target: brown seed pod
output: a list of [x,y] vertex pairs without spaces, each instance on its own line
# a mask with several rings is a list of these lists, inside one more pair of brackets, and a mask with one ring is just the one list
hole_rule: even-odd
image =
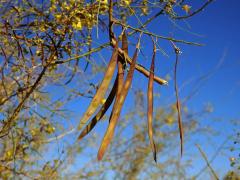
[[156,152],[156,148],[153,137],[153,129],[152,125],[153,117],[153,91],[154,73],[154,65],[155,63],[156,47],[154,43],[154,47],[152,60],[151,64],[149,80],[148,85],[148,94],[147,98],[148,106],[147,116],[148,118],[148,133],[151,146],[153,154],[153,156],[156,163],[157,161]]
[[[118,78],[118,88],[115,101],[113,107],[114,110],[116,108],[118,101],[116,100],[120,98],[119,97],[121,93],[122,88],[124,84],[124,70],[126,65],[124,65],[125,61],[123,56],[119,55],[118,58],[118,76],[117,74]],[[128,54],[128,44],[127,37],[125,31],[124,31],[122,39],[122,48],[124,51],[124,52]],[[112,114],[112,112],[110,118],[109,120],[111,120]]]
[[122,49],[127,55],[128,53],[128,42],[127,38],[126,31],[124,31],[122,37]]
[[140,41],[140,37],[136,48],[131,66],[130,65],[130,69],[127,75],[127,77],[123,87],[122,87],[120,96],[118,97],[120,98],[116,98],[116,106],[113,110],[112,112],[112,116],[110,118],[110,122],[107,130],[105,134],[98,152],[98,160],[101,160],[107,148],[113,137],[115,128],[120,115],[123,104],[128,93],[128,91],[132,82],[132,80],[135,68],[137,58],[139,49]]
[[118,82],[118,78],[116,78],[114,84],[110,93],[105,102],[101,108],[95,116],[90,120],[88,124],[83,130],[80,135],[79,134],[78,140],[80,140],[88,134],[95,126],[104,115],[111,105],[113,101],[115,96],[116,96]]
[[179,131],[181,147],[181,157],[183,153],[183,147],[184,135],[182,122],[181,113],[181,104],[179,98],[178,88],[177,81],[177,70],[179,55],[181,52],[179,48],[171,41],[170,41],[172,44],[175,51],[176,57],[174,71],[174,85],[175,89],[176,99],[177,100],[176,105],[178,116],[178,121]]
[[79,130],[86,124],[88,120],[93,114],[101,103],[102,99],[103,99],[109,85],[111,80],[114,73],[117,62],[118,52],[118,47],[116,44],[116,47],[115,47],[110,61],[104,77],[102,82],[99,87],[99,88],[93,98],[87,110],[83,116],[79,124],[78,129]]
[[[124,61],[122,56],[118,55],[118,73],[117,78],[116,78],[112,89],[106,101],[96,115],[90,120],[88,124],[81,133],[78,138],[78,140],[80,140],[88,134],[95,126],[98,122],[104,115],[111,105],[113,101],[115,96],[117,97],[119,96],[121,91],[120,91],[123,85],[124,79],[124,72],[123,65]],[[128,44],[126,34],[124,30],[124,32],[122,42],[122,50],[123,48],[125,52],[128,53]],[[114,106],[116,106],[115,104],[114,102]],[[118,88],[119,87],[121,88]]]

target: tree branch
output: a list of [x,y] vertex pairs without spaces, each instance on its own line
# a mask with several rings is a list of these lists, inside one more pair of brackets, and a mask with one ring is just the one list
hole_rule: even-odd
[[157,38],[166,40],[176,42],[182,43],[190,45],[201,46],[202,46],[204,45],[199,43],[186,41],[184,40],[180,40],[169,37],[163,36],[157,34],[151,33],[153,32],[146,31],[142,29],[136,28],[129,25],[123,23],[115,19],[114,18],[114,23],[117,24],[118,24],[126,28],[129,28],[138,32],[144,33],[144,34],[152,36]]
[[[142,66],[138,64],[136,64],[135,68],[141,73],[147,77],[151,76],[150,75],[150,72]],[[161,85],[167,85],[168,83],[167,81],[161,78],[154,75],[154,81],[155,81]],[[128,63],[130,64],[132,63],[132,59],[127,55],[129,54],[127,54],[120,48],[118,48],[119,53],[124,56]]]
[[201,7],[192,13],[186,16],[174,16],[171,18],[179,20],[184,19],[186,19],[195,15],[202,11],[204,8],[214,1],[215,0],[207,0],[207,2],[206,3],[201,6],[203,7]]

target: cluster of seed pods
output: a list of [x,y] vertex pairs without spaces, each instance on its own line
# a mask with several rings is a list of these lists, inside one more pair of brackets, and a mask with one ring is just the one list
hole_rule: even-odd
[[[107,111],[113,102],[114,102],[109,121],[109,124],[104,136],[98,152],[98,160],[102,159],[110,143],[113,138],[116,126],[121,113],[122,108],[132,82],[134,71],[136,69],[137,63],[136,65],[140,44],[140,37],[137,44],[132,60],[130,64],[130,68],[126,76],[126,78],[124,81],[124,73],[126,58],[123,54],[128,54],[128,43],[127,36],[125,31],[123,31],[122,38],[122,46],[121,50],[124,52],[121,55],[119,52],[118,43],[115,43],[113,52],[103,79],[87,110],[83,116],[78,127],[78,130],[82,130],[78,138],[79,141],[88,134],[95,126],[101,119]],[[148,85],[147,101],[148,101],[147,117],[148,121],[148,132],[150,143],[152,149],[153,155],[154,160],[157,161],[156,150],[156,146],[154,142],[153,135],[153,129],[152,125],[153,117],[153,83],[156,78],[158,78],[154,76],[154,68],[156,52],[156,47],[154,43],[152,62],[151,61],[151,65],[150,72],[148,76],[149,80]],[[114,84],[106,100],[94,117],[89,121],[92,115],[96,112],[102,101],[110,84],[110,83],[117,65],[118,71],[117,76],[115,79]]]

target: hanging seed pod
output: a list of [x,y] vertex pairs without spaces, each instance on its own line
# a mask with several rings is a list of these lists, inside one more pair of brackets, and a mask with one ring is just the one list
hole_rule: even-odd
[[118,87],[117,91],[116,98],[113,108],[113,110],[116,105],[117,101],[117,100],[119,97],[121,93],[122,88],[124,83],[124,70],[123,63],[123,59],[119,54],[118,59],[118,73],[117,78],[118,76],[117,81],[118,79],[118,84],[117,88]]
[[110,61],[104,77],[102,82],[99,87],[99,88],[96,93],[91,102],[87,110],[83,116],[78,127],[78,130],[82,129],[82,127],[86,124],[88,120],[94,113],[98,107],[100,105],[103,98],[106,92],[110,82],[114,73],[115,68],[117,63],[118,51],[118,47],[116,44],[116,47],[115,47]]
[[128,42],[127,38],[126,31],[124,31],[122,37],[122,49],[127,55],[128,53]]
[[79,134],[78,140],[80,140],[88,134],[95,126],[104,115],[107,111],[111,105],[113,101],[115,96],[116,96],[118,82],[118,78],[116,78],[114,84],[110,93],[105,102],[101,108],[95,116],[90,120],[88,124],[83,130],[80,135]]
[[[183,140],[184,142],[183,138],[184,134],[183,136],[184,132],[183,134],[183,128],[181,114],[181,104],[179,98],[178,92],[178,88],[176,82],[176,74],[175,77],[175,90],[177,102],[176,103],[177,111],[178,115],[178,119],[179,133],[180,138],[181,150],[181,157],[183,153]],[[175,71],[176,73],[176,70]]]
[[[127,54],[128,56],[128,42],[127,37],[125,29],[122,36],[122,48],[123,52]],[[123,64],[123,68],[125,69],[127,64],[125,63],[127,62],[125,58],[126,57],[122,55],[122,59],[121,57],[122,61],[121,61]]]
[[[125,65],[126,67],[125,61],[123,56],[119,55],[118,58],[118,88],[116,97],[113,107],[113,109],[115,109],[118,103],[117,99],[118,100],[119,99],[123,85],[124,85],[124,73]],[[122,38],[122,48],[124,51],[124,52],[128,54],[128,44],[127,37],[125,31],[124,32]],[[111,120],[112,114],[111,112],[110,120]]]
[[170,41],[172,44],[174,48],[176,56],[174,71],[174,85],[175,89],[176,99],[177,100],[176,105],[178,116],[179,135],[180,135],[181,152],[181,157],[183,153],[183,141],[184,141],[183,139],[184,135],[182,134],[184,134],[183,130],[181,114],[181,104],[179,98],[178,88],[177,81],[177,71],[179,55],[181,52],[179,48],[171,41]]
[[153,137],[153,129],[152,125],[153,117],[153,91],[154,73],[154,67],[155,63],[156,47],[154,43],[153,54],[151,65],[149,78],[148,87],[148,97],[147,95],[148,109],[147,113],[148,121],[148,132],[150,143],[152,149],[153,155],[155,162],[157,162],[156,152],[156,148]]
[[134,55],[132,63],[130,67],[130,69],[127,75],[127,77],[123,87],[122,87],[120,96],[118,97],[120,98],[116,98],[116,107],[113,108],[112,114],[110,118],[110,122],[107,130],[105,134],[98,152],[98,160],[101,160],[107,148],[113,137],[116,125],[120,115],[123,104],[128,93],[128,91],[131,85],[134,72],[137,58],[140,44],[140,37],[134,54]]
[[[122,56],[118,55],[118,71],[117,78],[116,78],[112,89],[106,101],[96,115],[92,118],[88,124],[81,133],[78,138],[78,140],[80,140],[88,134],[95,126],[98,122],[104,115],[111,105],[113,101],[115,96],[117,97],[119,96],[121,91],[120,91],[123,85],[124,79],[124,69],[123,65],[124,61]],[[122,48],[124,51],[124,52],[128,53],[128,44],[127,39],[126,32],[124,31],[122,39]],[[114,102],[114,107],[116,106]],[[118,88],[119,87],[121,88]]]

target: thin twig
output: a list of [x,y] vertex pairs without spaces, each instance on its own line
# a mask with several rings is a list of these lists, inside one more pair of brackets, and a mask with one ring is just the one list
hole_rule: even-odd
[[202,156],[206,162],[206,163],[210,170],[216,180],[220,180],[219,179],[217,175],[211,166],[208,160],[206,155],[202,150],[200,146],[201,145],[196,144],[196,145]]
[[[147,27],[145,26],[151,22],[151,21],[155,19],[162,14],[163,14],[164,10],[163,8],[162,10],[161,10],[153,16],[146,20],[147,21],[143,23],[138,29],[143,29],[141,28]],[[138,31],[134,30],[133,31],[129,33],[129,37],[130,36]]]
[[206,0],[208,1],[204,3],[206,4],[204,4],[199,8],[195,11],[189,14],[190,15],[182,16],[174,16],[171,18],[179,20],[184,19],[186,19],[195,15],[204,10],[204,8],[214,1],[215,0]]
[[[26,101],[37,87],[43,77],[44,76],[49,64],[45,65],[47,66],[44,66],[41,72],[31,88],[30,89],[26,94],[25,96],[15,109],[12,114],[4,124],[0,131],[0,138],[7,135],[12,127],[12,125],[16,118],[20,112],[22,108]],[[48,60],[50,62],[54,57],[56,52],[55,52],[51,54]]]
[[61,139],[70,134],[74,133],[76,130],[76,128],[72,128],[72,129],[57,136],[46,140],[40,141],[43,143],[49,143],[53,141]]
[[[106,43],[96,48],[92,49],[92,50],[80,55],[75,56],[66,60],[57,61],[50,65],[60,64],[63,64],[74,60],[77,59],[82,58],[89,55],[90,54],[95,53],[93,52],[97,52],[110,45],[110,43]],[[149,71],[139,64],[135,64],[137,65],[135,67],[137,71],[138,71],[147,77],[149,77],[150,73]],[[167,85],[168,83],[167,81],[157,76],[154,76],[154,81],[161,85]],[[129,64],[133,63],[132,62],[132,59],[125,53],[124,52],[121,48],[118,48],[119,53],[124,56],[125,56],[126,59]]]
[[125,24],[115,19],[114,18],[114,23],[118,24],[127,28],[132,29],[138,32],[140,32],[144,34],[152,36],[157,38],[171,41],[176,42],[187,44],[192,45],[199,46],[203,46],[203,44],[192,42],[187,41],[183,40],[176,39],[169,37],[163,36],[156,34],[153,33],[145,30],[133,27],[127,24]]
[[[210,160],[209,163],[212,163],[219,154],[228,141],[234,136],[232,135],[231,135],[227,137],[226,138],[222,143],[216,150],[214,154]],[[208,165],[204,166],[196,175],[194,175],[192,179],[197,179],[208,167]]]

